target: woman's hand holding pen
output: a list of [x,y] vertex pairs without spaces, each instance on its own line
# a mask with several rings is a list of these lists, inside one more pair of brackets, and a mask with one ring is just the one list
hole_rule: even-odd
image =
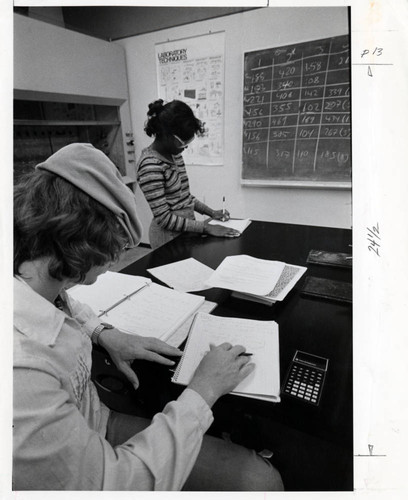
[[223,209],[219,210],[214,210],[212,216],[212,218],[216,220],[227,221],[230,219],[230,215],[228,211],[229,210]]
[[255,365],[251,362],[251,356],[245,355],[245,347],[238,345],[233,346],[228,343],[224,343],[216,347],[210,345],[210,350],[201,361],[188,387],[200,394],[210,407],[216,402],[219,397],[230,392],[255,369]]
[[107,350],[115,365],[128,379],[136,390],[139,385],[138,379],[130,364],[136,359],[142,359],[155,362],[172,367],[176,362],[167,358],[166,356],[173,357],[179,357],[183,354],[179,349],[175,348],[156,338],[132,335],[127,334],[118,329],[114,328],[115,329],[103,330],[99,336],[98,343]]

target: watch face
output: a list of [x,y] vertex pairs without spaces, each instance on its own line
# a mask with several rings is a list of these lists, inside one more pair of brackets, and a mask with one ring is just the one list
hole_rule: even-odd
[[104,325],[102,326],[106,329],[113,329],[114,327],[113,325],[106,323],[102,322],[101,325]]

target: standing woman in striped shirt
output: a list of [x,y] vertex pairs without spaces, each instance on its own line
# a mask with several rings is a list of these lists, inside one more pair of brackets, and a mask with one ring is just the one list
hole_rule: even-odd
[[222,220],[229,220],[229,215],[228,211],[212,209],[194,197],[190,192],[188,177],[182,155],[183,150],[194,140],[195,136],[204,133],[204,124],[196,118],[190,107],[182,101],[174,100],[164,105],[163,100],[159,99],[149,104],[148,115],[144,130],[149,137],[154,137],[152,144],[143,150],[139,159],[136,172],[139,185],[153,213],[153,219],[149,229],[149,240],[153,249],[158,247],[169,241],[181,233],[189,231],[221,237],[238,237],[240,233],[232,229],[217,225],[209,225],[207,221],[196,221],[194,212],[206,215],[213,219]]

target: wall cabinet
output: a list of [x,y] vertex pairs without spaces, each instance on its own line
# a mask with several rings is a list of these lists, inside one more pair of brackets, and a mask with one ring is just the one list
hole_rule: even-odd
[[129,136],[129,145],[125,154],[123,143],[123,135],[120,117],[120,111],[118,106],[69,102],[56,102],[15,99],[14,104],[14,175],[15,181],[24,172],[30,169],[64,146],[74,142],[85,142],[90,143],[105,153],[117,167],[122,175],[126,175],[126,163],[133,160],[124,157],[132,153],[132,140]]

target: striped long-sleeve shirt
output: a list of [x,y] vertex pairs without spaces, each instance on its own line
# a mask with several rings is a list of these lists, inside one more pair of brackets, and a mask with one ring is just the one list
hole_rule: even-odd
[[138,183],[152,211],[154,218],[159,226],[170,231],[190,231],[202,233],[204,229],[204,222],[179,216],[173,212],[190,208],[201,214],[212,215],[212,210],[206,205],[191,195],[187,173],[182,155],[173,156],[173,162],[169,161],[153,149],[149,147],[142,151],[136,169]]

